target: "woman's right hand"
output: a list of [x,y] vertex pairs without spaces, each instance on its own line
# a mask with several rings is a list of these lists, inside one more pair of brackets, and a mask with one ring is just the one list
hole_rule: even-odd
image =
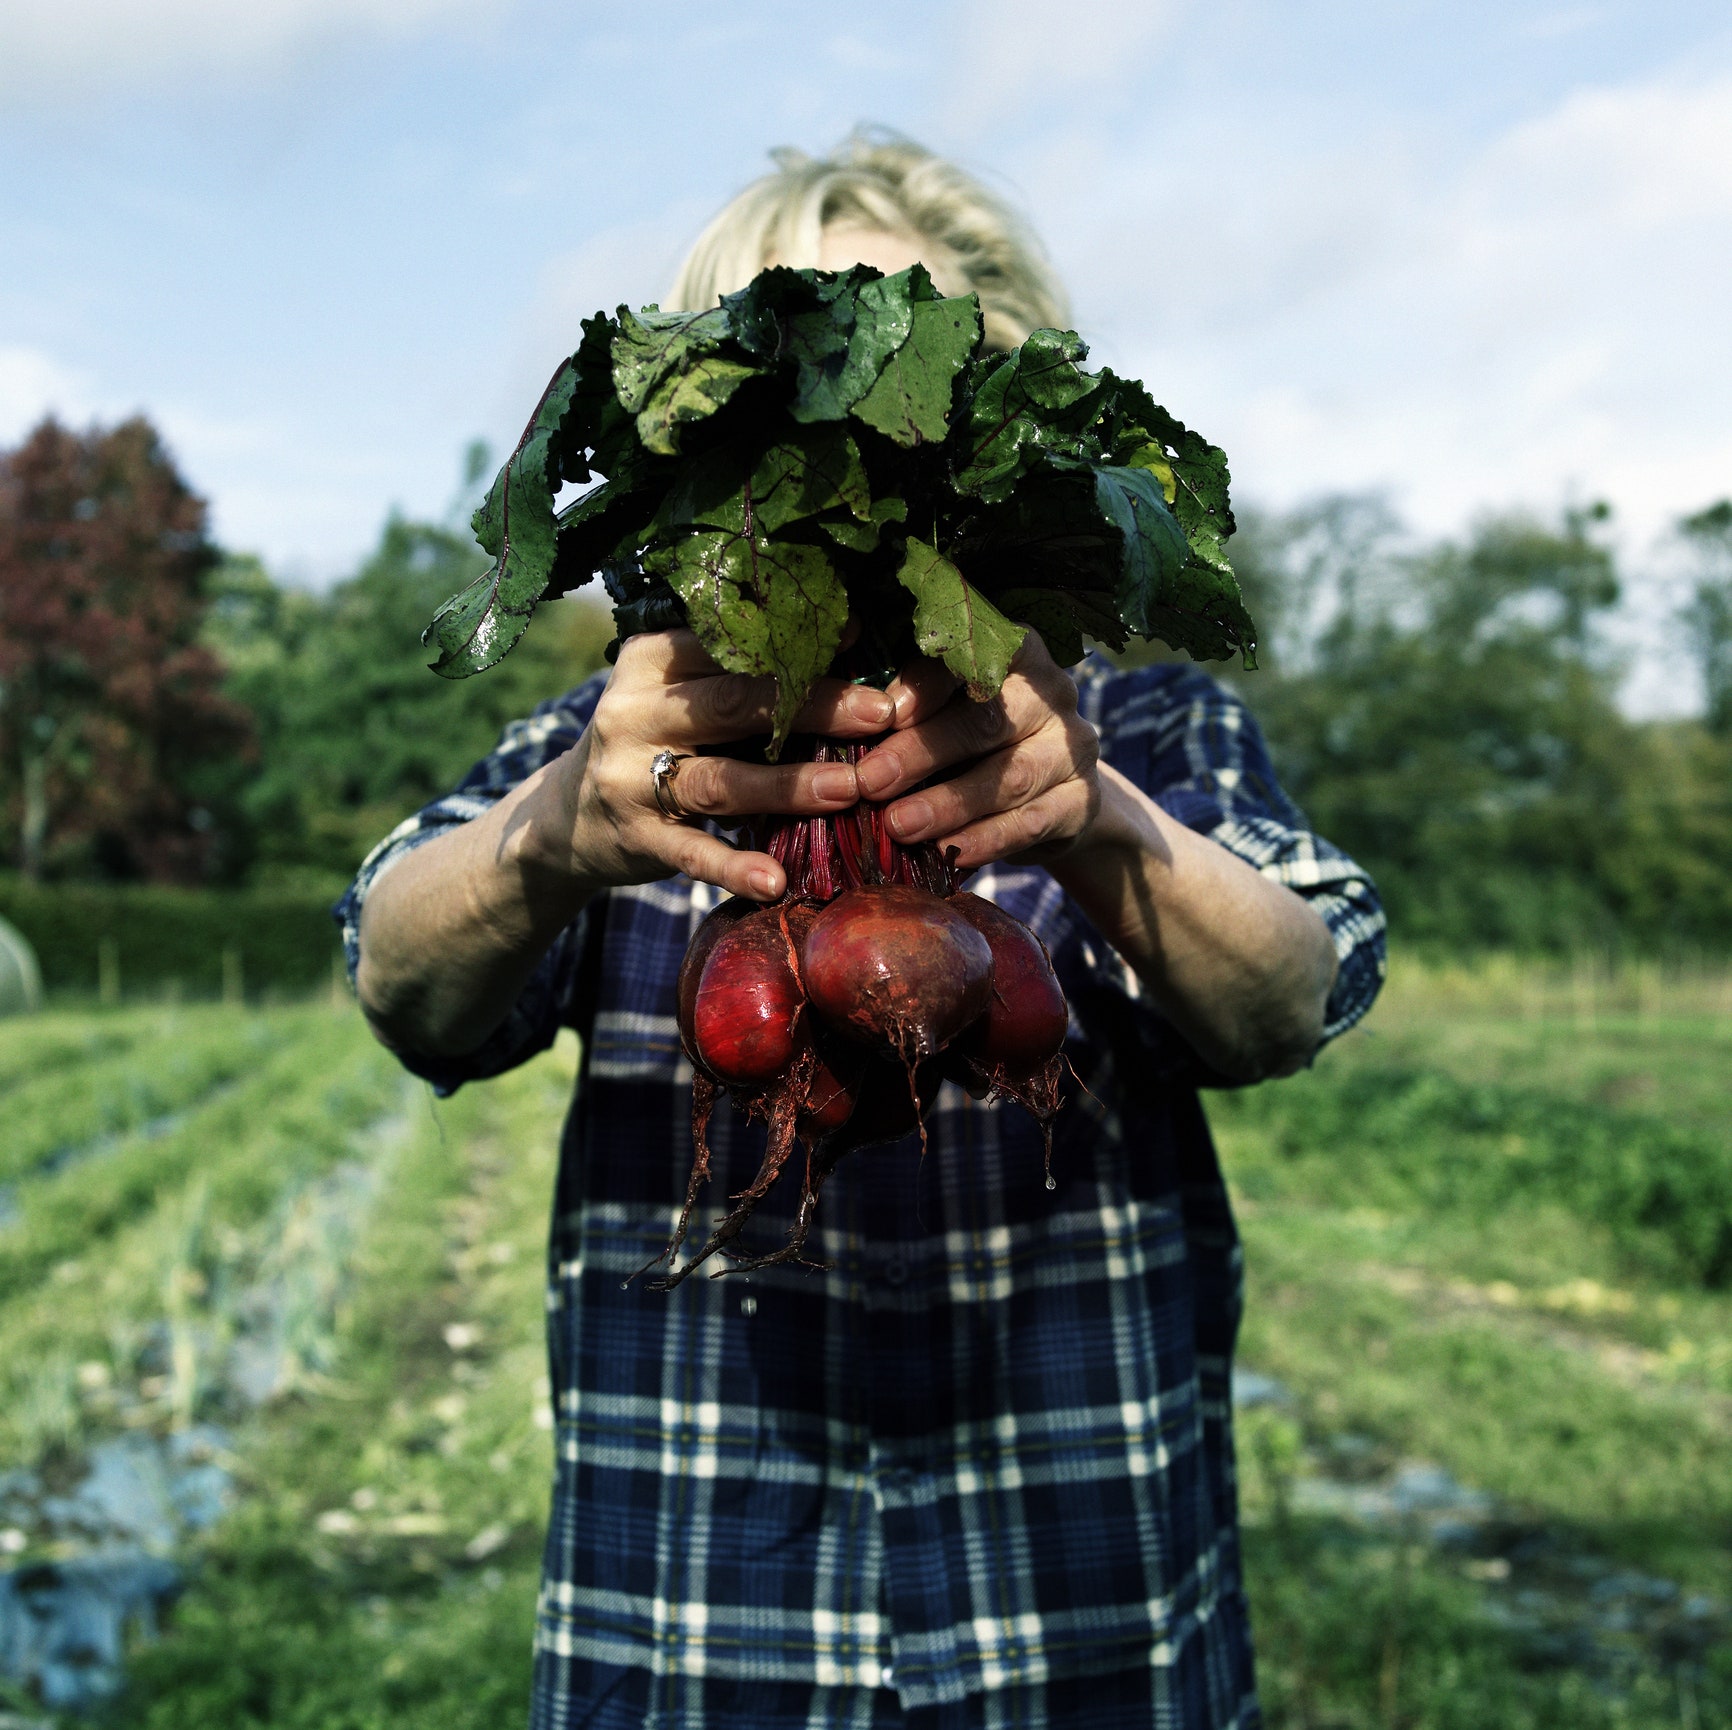
[[[403,855],[374,881],[362,911],[357,989],[372,1026],[388,1044],[432,1055],[456,1055],[476,1050],[503,1020],[546,947],[590,899],[607,888],[686,874],[737,895],[769,901],[784,892],[786,874],[768,854],[736,850],[697,823],[771,813],[817,815],[846,809],[857,800],[854,768],[842,763],[755,764],[700,753],[707,748],[770,732],[774,681],[723,673],[688,630],[635,636],[623,646],[612,677],[577,745],[524,780],[486,813]],[[827,679],[816,688],[796,723],[800,730],[841,738],[870,738],[890,726],[893,706],[884,693]],[[656,806],[651,765],[662,749],[685,754],[671,787],[690,822],[672,820]]]
[[[727,821],[762,814],[819,815],[844,811],[858,798],[854,767],[837,763],[755,764],[700,752],[770,731],[775,694],[774,680],[724,673],[688,629],[635,636],[623,645],[612,677],[576,747],[542,771],[548,782],[523,813],[537,826],[533,849],[544,868],[567,878],[575,895],[584,899],[606,887],[645,882],[680,873],[754,900],[773,900],[785,890],[785,873],[769,854],[735,849],[697,825],[705,817]],[[891,700],[880,691],[827,678],[816,686],[796,722],[796,730],[836,738],[868,738],[886,731],[894,715]],[[650,764],[663,749],[686,755],[668,786],[692,822],[671,820],[656,804]]]

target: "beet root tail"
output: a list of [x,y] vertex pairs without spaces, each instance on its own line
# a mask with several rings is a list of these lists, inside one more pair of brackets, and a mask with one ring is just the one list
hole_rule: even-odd
[[798,1062],[792,1079],[796,1085],[778,1087],[766,1110],[762,1098],[752,1103],[753,1112],[767,1116],[768,1139],[764,1158],[751,1184],[732,1199],[736,1204],[718,1223],[708,1240],[684,1266],[648,1283],[651,1291],[670,1292],[719,1251],[734,1254],[726,1248],[737,1238],[763,1198],[777,1180],[795,1144],[797,1116],[813,1060],[809,1052]]
[[714,1082],[701,1071],[696,1071],[693,1084],[692,1126],[695,1154],[683,1206],[675,1231],[664,1248],[623,1282],[624,1287],[663,1263],[672,1263],[685,1239],[698,1194],[710,1175],[710,1151],[707,1138],[707,1131],[719,1090]]

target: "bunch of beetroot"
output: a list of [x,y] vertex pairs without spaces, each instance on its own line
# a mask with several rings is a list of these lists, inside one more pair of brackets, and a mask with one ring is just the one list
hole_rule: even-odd
[[[1255,635],[1224,548],[1234,530],[1226,456],[1130,380],[1084,367],[1088,348],[1074,332],[1042,328],[1008,353],[988,346],[977,297],[942,295],[920,264],[888,276],[862,264],[840,273],[772,267],[706,310],[599,313],[553,375],[472,523],[493,563],[440,609],[423,636],[441,676],[462,678],[495,664],[525,632],[539,604],[602,576],[620,638],[686,625],[721,668],[777,683],[766,760],[781,758],[808,694],[835,665],[851,622],[859,630],[859,676],[876,678],[921,654],[943,663],[975,701],[996,696],[1030,628],[1063,666],[1081,660],[1088,638],[1123,650],[1134,635],[1211,659],[1252,654]],[[1057,1106],[1066,1005],[1043,947],[1029,931],[956,885],[935,850],[896,846],[870,807],[833,821],[773,824],[760,840],[787,868],[789,893],[778,907],[722,906],[695,937],[679,984],[682,1037],[696,1072],[696,1165],[662,1285],[672,1285],[721,1248],[747,1267],[798,1259],[822,1183],[845,1152],[913,1132],[943,1078],[1022,1102],[1047,1129]],[[721,1089],[769,1129],[765,1164],[701,1251],[682,1269],[673,1266],[709,1163],[704,1131]],[[808,1150],[805,1190],[789,1244],[757,1261],[729,1248],[799,1142]]]
[[[1033,1114],[1046,1136],[1049,1189],[1052,1120],[1059,1106],[1067,1007],[1046,948],[1032,931],[985,899],[956,889],[954,873],[932,846],[905,847],[891,839],[877,807],[861,806],[838,818],[775,821],[765,843],[788,871],[789,891],[778,905],[726,900],[707,917],[690,943],[678,981],[678,1017],[683,1046],[694,1067],[694,1163],[678,1229],[651,1267],[675,1261],[709,1169],[708,1125],[720,1092],[767,1126],[767,1149],[759,1171],[696,1255],[652,1284],[669,1290],[719,1250],[740,1272],[801,1259],[822,1186],[844,1154],[919,1130],[943,1079],[955,1079],[975,1095],[1014,1099]],[[754,1257],[730,1248],[798,1144],[806,1149],[805,1188],[787,1243]]]

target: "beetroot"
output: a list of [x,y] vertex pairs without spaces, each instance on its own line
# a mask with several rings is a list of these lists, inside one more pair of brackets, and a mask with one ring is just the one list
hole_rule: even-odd
[[992,954],[992,987],[988,1007],[955,1044],[951,1068],[957,1079],[974,1094],[1013,1099],[1038,1120],[1044,1138],[1047,1188],[1056,1188],[1051,1172],[1051,1124],[1061,1103],[1061,1085],[1067,1068],[1062,1049],[1068,1023],[1068,1007],[1045,945],[1033,931],[986,899],[962,892],[949,905],[988,941]]
[[689,1035],[693,1025],[696,993],[704,966],[717,943],[739,919],[759,909],[759,904],[742,898],[730,898],[723,901],[707,915],[690,941],[679,972],[676,988],[678,1024],[687,1058],[701,1071],[704,1067]]
[[914,1062],[937,1053],[986,1009],[992,986],[992,950],[987,940],[954,910],[951,903],[923,889],[886,885],[847,891],[829,904],[813,923],[801,949],[800,962],[810,1003],[827,1024],[858,1044]]
[[1044,943],[1034,932],[991,902],[970,893],[958,893],[948,905],[988,942],[991,952],[991,988],[984,1012],[962,1038],[961,1049],[989,1069],[1003,1068],[1022,1074],[1053,1059],[1062,1047],[1068,1023],[1068,1007]]
[[866,1065],[865,1054],[851,1048],[838,1049],[834,1041],[819,1040],[811,1079],[797,1124],[798,1134],[810,1144],[841,1129],[851,1118],[859,1101]]
[[794,967],[794,949],[779,911],[764,907],[732,923],[711,946],[691,1001],[689,1028],[696,1059],[714,1078],[730,1086],[762,1086],[789,1068],[800,1048],[805,1001]]
[[[757,839],[788,871],[788,894],[777,906],[725,900],[699,925],[681,969],[676,994],[680,1040],[693,1065],[694,1162],[677,1228],[665,1249],[644,1269],[669,1264],[653,1286],[668,1290],[720,1251],[738,1272],[801,1259],[822,1187],[842,1156],[919,1131],[945,1077],[958,1080],[978,1096],[1015,1099],[1036,1117],[1046,1139],[1050,1189],[1051,1123],[1060,1103],[1067,1006],[1044,946],[1032,932],[986,900],[956,891],[955,872],[930,844],[905,848],[891,837],[878,807],[863,804],[831,819],[775,819]],[[711,1163],[706,1131],[717,1097],[725,1089],[741,1111],[766,1123],[766,1151],[758,1172],[694,1256],[674,1266]],[[795,1223],[783,1247],[753,1256],[731,1247],[798,1143],[807,1149],[805,1179]],[[860,748],[819,742],[814,757],[854,760]]]
[[856,1108],[834,1139],[833,1151],[838,1155],[898,1140],[917,1131],[924,1135],[924,1115],[931,1108],[944,1078],[940,1061],[932,1058],[914,1068],[912,1079],[902,1061],[869,1055],[864,1062]]

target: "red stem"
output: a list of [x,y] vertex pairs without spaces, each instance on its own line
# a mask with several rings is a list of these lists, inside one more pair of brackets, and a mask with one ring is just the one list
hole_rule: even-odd
[[[778,860],[788,876],[787,897],[826,903],[845,890],[876,884],[896,884],[921,888],[945,897],[956,891],[956,872],[931,841],[908,845],[896,841],[884,820],[883,806],[863,801],[845,812],[826,817],[805,818],[778,816],[761,819],[760,846]],[[789,757],[797,755],[803,742],[810,760],[854,763],[871,745],[817,739],[793,744]]]

